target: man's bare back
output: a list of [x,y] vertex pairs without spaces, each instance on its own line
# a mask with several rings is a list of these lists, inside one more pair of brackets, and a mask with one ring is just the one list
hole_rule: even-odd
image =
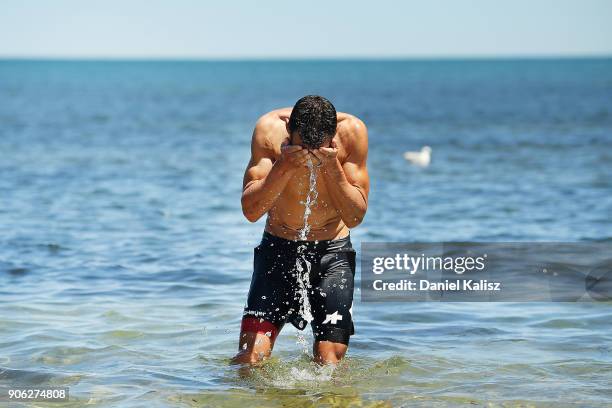
[[[337,152],[337,160],[344,175],[338,173],[332,163],[316,168],[318,199],[313,207],[309,220],[311,228],[306,240],[326,240],[340,238],[348,235],[349,229],[360,223],[367,207],[367,196],[369,189],[369,182],[366,165],[367,151],[367,130],[363,122],[354,116],[344,113],[337,113],[337,132],[333,139]],[[296,144],[300,140],[291,140],[286,126],[293,108],[283,108],[265,114],[258,121],[254,131],[252,142],[252,156],[244,178],[244,189],[248,188],[250,183],[268,175],[273,166],[281,157],[281,147],[283,143]],[[291,179],[276,198],[267,212],[266,230],[274,235],[288,239],[296,239],[298,232],[303,226],[304,205],[309,185],[309,170],[306,164],[293,170]],[[341,187],[354,190],[353,197],[356,201],[362,200],[360,209],[364,211],[342,211],[342,206],[337,205],[334,199],[346,201],[340,194],[331,195]],[[308,152],[313,162],[320,162],[314,153]],[[252,221],[257,220],[250,218],[245,210],[245,215]]]

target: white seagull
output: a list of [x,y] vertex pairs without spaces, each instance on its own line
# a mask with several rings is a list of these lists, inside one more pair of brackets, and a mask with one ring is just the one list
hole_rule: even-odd
[[420,151],[408,151],[404,153],[403,157],[412,164],[416,166],[423,167],[428,167],[431,161],[431,155],[432,151],[431,147],[427,146],[423,146]]

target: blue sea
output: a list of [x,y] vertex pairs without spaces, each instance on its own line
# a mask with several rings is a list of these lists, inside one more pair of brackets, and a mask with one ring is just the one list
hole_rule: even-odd
[[[515,242],[542,241],[612,241],[612,59],[313,61],[0,61],[0,388],[70,387],[70,401],[47,406],[148,407],[265,407],[612,406],[612,304],[608,302],[573,303],[362,303],[357,290],[353,311],[356,330],[346,360],[335,370],[310,364],[312,334],[285,327],[269,362],[255,369],[240,369],[228,363],[238,348],[239,324],[251,277],[253,249],[261,237],[264,220],[251,224],[241,214],[240,195],[253,125],[261,113],[292,105],[304,94],[320,94],[330,99],[338,110],[359,116],[369,128],[370,207],[363,223],[351,232],[357,250],[362,242],[429,242],[452,241]],[[433,147],[430,167],[414,168],[401,155],[426,145]]]

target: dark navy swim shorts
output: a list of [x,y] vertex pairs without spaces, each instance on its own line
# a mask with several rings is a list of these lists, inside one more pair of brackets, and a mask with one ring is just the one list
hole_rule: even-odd
[[310,241],[297,241],[284,239],[265,232],[261,242],[254,250],[254,269],[247,302],[243,314],[243,328],[254,327],[256,321],[273,325],[277,333],[287,321],[302,331],[310,321],[316,341],[327,341],[348,344],[350,336],[354,334],[354,327],[352,319],[352,307],[356,258],[356,253],[351,244],[350,236],[334,240]]

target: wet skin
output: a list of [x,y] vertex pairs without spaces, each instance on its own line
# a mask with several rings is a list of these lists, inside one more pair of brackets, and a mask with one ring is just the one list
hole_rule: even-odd
[[[249,220],[254,221],[267,213],[266,230],[274,235],[287,239],[295,239],[303,225],[304,203],[308,190],[309,170],[305,161],[310,157],[317,164],[332,151],[336,151],[336,157],[328,159],[323,166],[316,168],[318,199],[308,220],[311,227],[307,240],[325,240],[341,238],[347,235],[349,230],[360,223],[367,209],[367,197],[369,190],[369,179],[366,166],[367,152],[367,130],[362,121],[351,115],[338,113],[337,133],[319,149],[309,150],[301,146],[300,134],[289,135],[287,124],[292,108],[286,108],[268,113],[258,120],[253,136],[252,155],[244,177],[243,210]],[[279,188],[268,196],[249,193],[262,181]]]
[[[360,119],[345,113],[337,113],[338,124],[336,134],[331,137],[318,149],[309,149],[303,146],[299,134],[289,134],[288,125],[291,107],[270,112],[259,119],[254,130],[251,148],[251,157],[244,176],[242,204],[244,214],[252,223],[267,213],[266,230],[272,234],[287,239],[295,239],[304,225],[304,202],[308,193],[310,171],[307,164],[309,159],[316,164],[318,197],[307,220],[311,228],[306,240],[328,240],[341,238],[349,235],[349,229],[358,225],[366,214],[369,189],[369,179],[366,166],[367,152],[367,128]],[[241,331],[239,342],[239,352],[231,362],[252,364],[264,359],[270,355],[274,345],[274,338],[262,332]],[[320,364],[337,363],[346,353],[347,345],[326,341],[315,341],[313,348],[314,360]]]

